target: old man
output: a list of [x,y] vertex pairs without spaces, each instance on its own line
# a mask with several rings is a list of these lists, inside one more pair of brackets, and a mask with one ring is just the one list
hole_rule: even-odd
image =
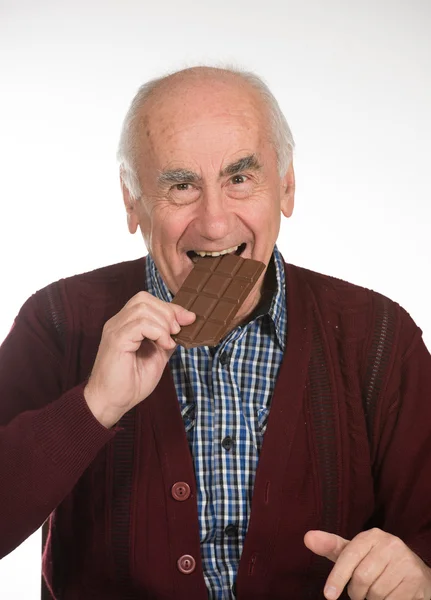
[[[52,598],[149,599],[330,599],[407,600],[431,598],[431,360],[418,327],[401,307],[375,292],[285,263],[276,245],[281,216],[290,217],[294,206],[293,138],[276,101],[262,81],[252,74],[199,66],[147,83],[138,92],[126,116],[118,153],[123,196],[130,233],[141,230],[149,255],[55,282],[33,295],[24,305],[0,350],[0,556],[10,552],[49,518],[49,533],[44,552],[44,575]],[[175,343],[173,336],[196,319],[195,313],[170,302],[193,267],[193,257],[227,254],[263,261],[266,268],[220,344],[187,349]]]

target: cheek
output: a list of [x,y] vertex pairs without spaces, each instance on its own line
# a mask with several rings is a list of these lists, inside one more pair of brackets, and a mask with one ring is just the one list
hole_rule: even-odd
[[160,211],[152,221],[152,240],[153,246],[158,245],[164,247],[165,249],[175,247],[187,228],[189,221],[190,221],[185,214],[181,214],[181,211],[173,211]]
[[253,201],[244,206],[243,210],[241,212],[242,220],[256,233],[254,234],[264,235],[268,232],[278,228],[280,221],[280,209],[273,197],[263,196],[253,198]]

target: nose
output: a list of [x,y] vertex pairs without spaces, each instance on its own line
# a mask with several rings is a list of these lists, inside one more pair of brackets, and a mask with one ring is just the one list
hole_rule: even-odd
[[214,241],[221,240],[233,232],[234,220],[234,215],[228,205],[228,203],[224,197],[222,191],[207,191],[202,195],[195,221],[195,226],[198,234],[203,238],[210,241]]

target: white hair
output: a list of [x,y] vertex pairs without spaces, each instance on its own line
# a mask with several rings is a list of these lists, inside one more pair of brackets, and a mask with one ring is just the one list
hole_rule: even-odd
[[[139,110],[156,89],[171,76],[182,72],[178,71],[169,75],[150,80],[141,86],[133,99],[123,122],[117,153],[117,159],[120,165],[121,178],[133,198],[138,199],[141,195],[141,189],[137,171],[137,152],[139,143],[136,123]],[[294,148],[294,140],[289,126],[282,112],[276,99],[264,81],[254,73],[233,68],[226,68],[206,67],[211,70],[230,73],[241,78],[257,90],[268,109],[271,132],[271,140],[276,152],[279,175],[284,176],[291,162]],[[193,71],[193,68],[185,71]],[[196,68],[197,73],[200,68]]]

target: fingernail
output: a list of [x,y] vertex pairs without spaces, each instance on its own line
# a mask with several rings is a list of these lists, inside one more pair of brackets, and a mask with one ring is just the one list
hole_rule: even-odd
[[331,586],[327,586],[324,590],[324,594],[327,599],[328,600],[336,600],[337,596],[337,590],[335,587]]
[[174,335],[175,334],[179,332],[181,328],[178,322],[175,321],[172,327]]

